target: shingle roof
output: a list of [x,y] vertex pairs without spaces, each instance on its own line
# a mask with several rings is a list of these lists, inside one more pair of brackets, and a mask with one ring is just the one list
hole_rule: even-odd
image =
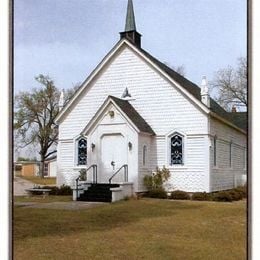
[[232,121],[235,125],[244,130],[247,131],[247,123],[248,121],[247,112],[231,112],[229,113],[228,113]]
[[154,135],[155,133],[151,127],[150,126],[135,109],[128,101],[117,98],[113,96],[109,96],[118,106],[129,118],[140,131]]
[[[141,48],[138,48],[145,56],[153,62],[162,70],[174,80],[178,83],[198,100],[201,101],[201,97],[200,93],[201,89],[195,84],[184,77],[163,63],[158,60],[150,54]],[[245,112],[240,112],[232,113],[228,112],[219,105],[214,99],[210,98],[210,110],[218,115],[223,118],[232,123],[236,126],[244,130],[247,130],[247,113]]]

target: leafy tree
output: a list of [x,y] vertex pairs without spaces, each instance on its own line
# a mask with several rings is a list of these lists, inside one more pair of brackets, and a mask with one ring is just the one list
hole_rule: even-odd
[[228,110],[230,110],[234,106],[243,108],[247,108],[247,59],[241,56],[238,60],[236,69],[230,66],[226,67],[228,68],[221,69],[216,72],[213,80],[211,83],[211,88],[214,92],[215,89],[215,98],[218,102],[221,105]]
[[[41,177],[43,177],[44,166],[44,161],[52,154],[56,152],[56,147],[58,135],[58,127],[55,122],[55,119],[59,111],[59,102],[60,92],[55,86],[53,81],[48,76],[40,75],[34,78],[41,86],[41,88],[35,88],[30,91],[20,92],[15,98],[14,126],[15,132],[15,140],[19,148],[23,148],[29,145],[33,144],[37,145],[41,163]],[[69,99],[78,88],[77,85],[74,89],[66,91],[64,101],[67,102]]]

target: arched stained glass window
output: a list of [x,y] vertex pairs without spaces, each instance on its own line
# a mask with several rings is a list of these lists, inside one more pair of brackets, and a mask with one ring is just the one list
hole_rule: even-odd
[[170,152],[171,158],[170,156],[171,164],[171,165],[182,164],[183,164],[183,137],[178,134],[175,134],[171,137],[170,142]]
[[78,165],[86,165],[87,163],[87,140],[84,138],[80,138],[78,141]]

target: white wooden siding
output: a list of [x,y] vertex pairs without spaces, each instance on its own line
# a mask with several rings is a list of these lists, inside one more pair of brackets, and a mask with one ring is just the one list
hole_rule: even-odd
[[[151,175],[152,171],[156,168],[151,166],[155,164],[153,164],[152,161],[154,159],[152,155],[151,146],[152,139],[154,139],[155,138],[150,136],[144,135],[139,135],[138,142],[138,186],[138,190],[139,192],[147,190],[146,189],[146,188],[143,184],[143,180],[146,175]],[[144,166],[143,164],[143,150],[144,144],[147,148],[146,155],[146,162]]]
[[[211,185],[210,190],[213,191],[229,189],[242,184],[243,175],[245,175],[246,171],[244,167],[245,163],[246,138],[247,136],[230,127],[219,122],[218,120],[211,118],[210,121],[210,134],[212,135],[211,140],[212,146],[211,144],[210,155],[211,160],[210,167],[210,181]],[[216,166],[214,166],[213,136],[217,135],[216,156]],[[232,167],[230,167],[229,159],[230,143],[232,140]]]
[[[205,137],[208,133],[208,117],[178,91],[175,87],[153,68],[128,47],[124,47],[113,59],[107,66],[102,69],[98,76],[86,89],[82,94],[81,97],[60,124],[59,129],[59,163],[58,168],[61,176],[57,180],[61,182],[72,183],[73,178],[79,173],[73,167],[73,157],[74,149],[72,139],[79,135],[109,94],[120,98],[125,88],[127,87],[134,100],[130,102],[156,133],[157,137],[151,140],[148,149],[150,164],[150,170],[164,166],[168,167],[166,136],[174,131],[180,132],[185,134],[185,167],[171,167],[172,178],[169,183],[174,188],[190,191],[203,191],[208,189],[207,185],[208,173],[207,164],[208,162],[207,153],[205,149],[207,142]],[[142,170],[139,165],[140,174],[138,178],[138,189],[143,189],[142,180],[143,176],[148,170]],[[140,146],[143,141],[147,141],[145,138],[138,142]],[[139,161],[142,161],[142,155],[139,153]],[[64,143],[63,140],[72,140]],[[139,152],[143,150],[142,149],[139,145]]]
[[157,72],[152,68],[135,53],[126,46],[112,61],[109,66],[104,68],[97,79],[89,86],[76,105],[71,110],[60,125],[59,130],[59,139],[73,138],[83,129],[101,105],[108,95],[121,96],[125,88],[127,87],[135,101],[130,101],[136,109],[151,126],[157,134],[164,134],[172,130],[173,127],[181,129],[187,133],[204,133],[207,131],[206,126],[206,116],[203,114],[188,100]]
[[169,165],[169,161],[167,149],[169,145],[169,139],[164,136],[155,137],[151,142],[151,148],[150,161],[151,169],[154,171],[157,165],[161,168],[164,166],[170,170],[171,177],[166,186],[170,190],[178,189],[192,192],[197,191],[209,191],[209,186],[208,173],[209,175],[208,160],[209,160],[208,153],[209,148],[208,135],[198,135],[194,136],[185,136],[184,141],[184,166],[173,166]]
[[74,144],[73,140],[68,140],[64,141],[59,141],[57,159],[57,172],[58,170],[57,179],[57,185],[59,186],[63,184],[68,185],[72,185],[76,184],[74,182],[75,178],[79,175],[79,169],[75,169],[74,166]]

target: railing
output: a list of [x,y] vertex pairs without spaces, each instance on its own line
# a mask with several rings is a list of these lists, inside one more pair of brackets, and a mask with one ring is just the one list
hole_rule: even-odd
[[126,164],[122,165],[109,179],[109,183],[111,184],[111,180],[120,172],[123,167],[124,169],[124,181],[127,182],[128,182],[128,165]]
[[[97,166],[98,165],[95,164],[91,165],[88,169],[87,167],[85,175],[87,181],[87,174],[88,172],[92,167],[93,171],[92,170],[93,177],[92,182],[95,183],[97,183]],[[76,177],[76,190],[77,198],[79,197],[78,190],[78,184],[79,180],[81,177],[81,175],[79,175],[77,179]]]

